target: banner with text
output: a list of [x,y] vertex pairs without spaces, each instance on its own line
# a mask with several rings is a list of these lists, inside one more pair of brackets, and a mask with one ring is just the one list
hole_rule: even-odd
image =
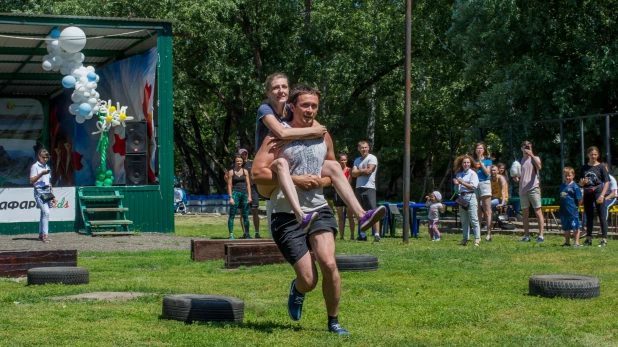
[[[34,188],[0,188],[0,223],[37,222],[40,220],[40,211],[34,198]],[[54,188],[52,193],[56,196],[57,203],[50,208],[50,222],[61,221],[75,221],[75,187],[67,187],[65,188]]]

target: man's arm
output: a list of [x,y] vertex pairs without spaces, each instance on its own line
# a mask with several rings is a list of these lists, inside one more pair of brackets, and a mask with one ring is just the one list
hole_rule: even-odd
[[[255,184],[269,186],[278,186],[279,184],[278,178],[276,174],[270,170],[270,166],[278,155],[279,149],[271,146],[269,141],[264,141],[257,153],[251,170],[251,176]],[[316,179],[318,177],[313,178],[309,177],[312,175],[303,175],[301,176],[291,176],[292,179],[295,185],[304,190],[309,190],[317,188],[319,184]],[[270,132],[269,135],[273,135]]]
[[272,136],[284,140],[309,139],[318,138],[323,136],[326,132],[326,128],[323,126],[318,124],[311,127],[305,128],[286,128],[278,121],[274,115],[270,114],[265,116],[261,119],[262,123],[267,126],[272,133],[271,137]]
[[542,168],[542,163],[539,157],[537,156],[531,156],[531,157],[533,164],[537,170],[538,171],[540,171]]
[[508,189],[508,186],[505,178],[500,175],[497,177],[499,178],[499,182],[501,189],[501,197],[502,201],[501,205],[505,205],[507,204],[506,197]]

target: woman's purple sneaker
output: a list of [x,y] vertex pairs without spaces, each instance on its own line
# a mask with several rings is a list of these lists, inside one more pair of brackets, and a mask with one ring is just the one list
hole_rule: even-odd
[[383,205],[376,208],[366,212],[364,216],[359,221],[361,231],[364,231],[372,227],[372,226],[383,218],[386,211],[386,209]]
[[304,215],[299,222],[301,227],[303,231],[308,231],[311,226],[317,219],[320,213],[316,212],[311,212]]

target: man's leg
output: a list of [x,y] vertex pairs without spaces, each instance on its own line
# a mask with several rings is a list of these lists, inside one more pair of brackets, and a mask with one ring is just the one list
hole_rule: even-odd
[[535,215],[536,215],[539,227],[539,237],[544,238],[544,217],[541,209],[540,207],[534,209]]
[[[362,205],[365,209],[370,210],[375,209],[377,205],[376,198],[376,189],[361,189],[361,195]],[[380,240],[379,232],[380,228],[380,223],[378,218],[376,222],[373,226],[375,229],[374,242],[379,242]]]
[[535,188],[530,191],[528,195],[529,197],[530,207],[532,207],[536,216],[539,229],[539,237],[537,238],[537,242],[544,242],[544,217],[541,209],[542,203],[541,197],[540,188]]
[[529,212],[529,208],[522,208],[523,227],[524,229],[524,237],[529,237],[529,217],[528,219]]
[[296,275],[295,287],[298,292],[302,294],[305,294],[312,291],[316,287],[318,280],[318,276],[317,269],[312,259],[310,252],[307,252],[302,258],[293,265]]
[[529,211],[530,205],[529,196],[529,192],[520,195],[520,200],[522,216],[522,219],[524,231],[524,238],[520,241],[530,241],[529,236]]
[[335,259],[335,245],[333,232],[327,231],[318,231],[309,235],[309,242],[310,244],[323,276],[322,283],[322,287],[328,315],[331,316],[338,316],[341,284],[340,278]]
[[341,281],[335,259],[335,249],[334,234],[330,231],[318,231],[309,235],[309,242],[310,244],[323,276],[322,283],[322,288],[328,315],[328,327],[330,332],[334,332],[340,335],[349,335],[349,332],[341,327],[338,320],[341,286]]

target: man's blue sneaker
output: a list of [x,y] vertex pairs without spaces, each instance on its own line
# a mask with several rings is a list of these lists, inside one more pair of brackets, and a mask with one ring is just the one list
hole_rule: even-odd
[[544,242],[544,238],[539,236],[536,241],[538,243],[542,243]]
[[519,241],[521,242],[530,242],[530,237],[528,236],[526,236]]
[[300,320],[302,312],[302,307],[304,302],[305,296],[304,294],[300,294],[295,288],[295,278],[291,284],[288,302],[288,311],[289,315],[292,320],[296,321]]
[[342,328],[340,324],[336,323],[338,324],[330,324],[328,328],[329,332],[336,333],[341,336],[347,336],[351,334],[346,330],[347,329]]
[[230,240],[234,240],[235,238],[233,234],[230,234],[229,238]]

